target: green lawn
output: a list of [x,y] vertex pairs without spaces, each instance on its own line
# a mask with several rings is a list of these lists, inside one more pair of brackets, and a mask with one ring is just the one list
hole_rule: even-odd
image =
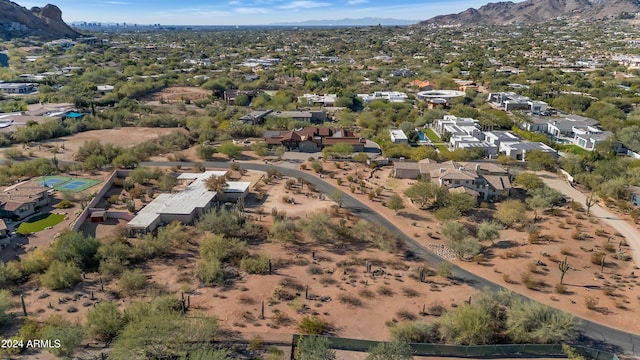
[[440,152],[446,153],[450,152],[446,145],[442,141],[438,135],[431,129],[427,128],[424,132],[427,137],[436,147]]
[[20,234],[26,234],[38,232],[43,230],[48,227],[56,225],[64,220],[65,215],[61,214],[56,214],[48,213],[35,216],[26,221],[22,222],[17,229],[16,232]]
[[572,144],[568,145],[561,145],[559,150],[567,153],[571,153],[579,155],[584,156],[590,153],[589,151],[582,148],[576,145]]

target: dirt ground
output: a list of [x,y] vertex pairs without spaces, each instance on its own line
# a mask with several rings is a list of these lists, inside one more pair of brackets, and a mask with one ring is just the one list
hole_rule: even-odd
[[199,87],[170,87],[154,93],[142,99],[144,101],[160,102],[161,101],[168,103],[184,102],[188,100],[192,101],[206,98],[212,94],[210,90],[205,90]]
[[[332,334],[345,337],[381,340],[389,339],[388,324],[403,319],[425,319],[434,318],[421,312],[442,307],[447,309],[460,304],[474,292],[470,287],[453,283],[446,279],[431,274],[424,284],[417,280],[418,268],[425,264],[408,261],[397,255],[371,248],[354,248],[338,244],[321,244],[298,238],[296,245],[286,246],[270,242],[250,244],[250,253],[267,253],[273,261],[275,271],[270,275],[245,275],[232,286],[211,288],[200,286],[193,275],[197,258],[197,242],[178,250],[176,256],[149,261],[143,268],[152,281],[154,290],[138,296],[123,297],[116,281],[104,280],[103,290],[98,273],[86,274],[86,279],[72,291],[52,291],[35,288],[24,293],[27,308],[41,320],[59,312],[70,320],[83,322],[87,311],[97,301],[118,301],[125,307],[133,301],[150,300],[159,292],[189,296],[190,308],[217,316],[224,328],[245,334],[257,333],[266,338],[277,337],[290,340],[292,334],[298,332],[297,323],[304,316],[316,315],[328,323]],[[271,209],[276,208],[280,212],[296,218],[303,218],[313,213],[329,209],[336,204],[329,200],[317,200],[318,195],[309,195],[285,188],[287,178],[282,178],[262,187],[263,197],[246,201],[246,210],[250,218],[261,225],[269,226],[272,222]],[[84,229],[99,237],[112,237],[118,221],[108,221],[103,223],[85,224]],[[292,297],[275,301],[273,294],[277,287],[283,288]],[[357,220],[343,208],[335,217]],[[348,300],[340,299],[345,295],[355,298],[357,303],[350,305]],[[283,196],[295,198],[295,204],[282,201]],[[366,272],[366,262],[372,263],[371,273]],[[261,313],[262,300],[265,302],[264,320]],[[254,171],[245,176],[255,179],[257,175]]]
[[[571,210],[567,205],[555,216],[548,213],[542,214],[537,222],[542,240],[535,244],[529,244],[528,233],[511,229],[503,230],[495,244],[485,243],[485,259],[480,265],[472,262],[456,260],[452,252],[445,247],[446,239],[439,234],[440,224],[429,211],[417,209],[405,197],[405,208],[396,214],[382,204],[393,193],[401,194],[413,181],[390,178],[391,167],[375,170],[370,178],[371,170],[362,165],[348,164],[338,170],[332,162],[323,163],[324,180],[336,184],[341,178],[343,191],[359,199],[393,222],[407,234],[442,257],[447,258],[467,270],[512,290],[583,318],[602,323],[615,328],[640,334],[640,325],[632,315],[640,310],[640,291],[639,272],[632,260],[616,260],[617,253],[632,255],[629,247],[615,230],[596,217],[587,218],[584,212]],[[378,186],[386,187],[381,196],[371,200],[357,189],[352,194],[347,176],[363,180],[370,191]],[[564,280],[566,291],[562,294],[557,293],[555,288],[561,278],[557,262],[565,259],[565,255],[571,269],[567,273]],[[606,253],[604,271],[590,260],[594,252]],[[486,210],[479,210],[472,217],[487,218]],[[582,240],[576,240],[572,237],[577,233],[588,235]],[[466,219],[465,223],[473,229],[473,224]],[[585,305],[587,301],[591,302],[591,310]],[[429,231],[434,234],[433,238],[428,236]],[[533,219],[533,214],[529,212],[528,217]]]
[[[125,306],[132,301],[149,300],[159,291],[188,296],[192,309],[216,315],[224,328],[243,333],[286,338],[298,331],[297,322],[304,316],[316,315],[330,324],[333,334],[343,337],[385,340],[389,337],[387,325],[402,318],[429,321],[434,317],[421,312],[441,307],[448,309],[461,303],[476,291],[468,286],[452,284],[449,280],[432,275],[423,284],[416,279],[416,270],[424,264],[408,261],[396,255],[371,248],[346,248],[311,242],[301,238],[297,247],[258,242],[249,244],[251,253],[267,253],[273,261],[275,271],[270,275],[245,275],[232,286],[214,288],[200,287],[193,274],[197,257],[197,241],[179,251],[173,259],[157,259],[146,264],[144,270],[151,278],[154,290],[138,296],[122,298],[116,281],[105,281],[103,291],[98,274],[86,274],[86,279],[72,291],[60,292],[34,288],[24,294],[28,309],[42,320],[55,313],[63,313],[71,320],[84,321],[87,309],[98,301],[118,301]],[[405,209],[396,213],[382,205],[394,193],[400,194],[412,182],[389,178],[390,169],[371,170],[361,165],[347,164],[339,169],[331,163],[324,163],[324,180],[335,183],[341,178],[343,191],[367,203],[419,242],[464,268],[508,288],[578,316],[631,332],[640,332],[640,326],[632,314],[639,312],[640,288],[632,261],[615,260],[614,254],[629,251],[614,230],[595,218],[587,218],[583,212],[563,207],[560,212],[543,214],[537,224],[544,240],[530,245],[527,232],[503,229],[499,240],[485,244],[485,260],[480,264],[456,260],[439,232],[439,224],[428,211],[416,209],[405,199]],[[334,203],[297,185],[290,189],[286,189],[286,177],[260,186],[261,196],[252,196],[245,204],[250,219],[268,227],[272,221],[271,209],[286,213],[288,217],[302,218],[319,211],[333,211]],[[386,187],[381,196],[369,200],[358,188],[351,192],[347,176],[363,180],[369,190],[379,186]],[[554,289],[561,275],[556,262],[566,257],[571,267],[565,278],[566,291],[561,295]],[[108,237],[116,228],[116,221],[90,225],[97,237]],[[598,251],[606,252],[605,270],[590,262],[591,254]],[[289,300],[273,300],[275,288],[281,288],[292,294]],[[356,220],[346,209],[341,209],[333,218]],[[572,238],[577,231],[591,236],[578,241]],[[486,217],[489,210],[478,210],[474,217]],[[589,310],[585,304],[587,298],[597,303]],[[372,273],[366,273],[366,261],[373,263]],[[254,172],[246,175],[258,180],[261,176]],[[293,203],[283,201],[283,197],[294,198]],[[264,300],[264,320],[261,309]]]
[[[104,144],[111,144],[123,147],[130,147],[142,142],[155,139],[160,136],[168,134],[178,130],[183,131],[185,129],[177,128],[153,128],[129,127],[125,129],[111,129],[87,131],[64,137],[32,143],[27,146],[16,144],[11,147],[22,150],[24,154],[31,157],[46,158],[52,158],[54,155],[54,149],[59,152],[55,153],[56,158],[62,161],[72,161],[74,156],[77,151],[85,142],[97,140]],[[0,151],[0,158],[4,160],[4,155]]]

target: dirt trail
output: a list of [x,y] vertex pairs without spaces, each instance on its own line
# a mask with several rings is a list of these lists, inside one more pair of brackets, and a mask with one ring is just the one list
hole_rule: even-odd
[[[627,220],[616,215],[598,204],[594,204],[591,209],[591,215],[600,219],[620,233],[626,240],[630,248],[634,262],[640,268],[640,231],[636,225],[631,223]],[[555,174],[547,172],[540,172],[539,174],[547,185],[559,191],[564,195],[569,197],[581,204],[585,204],[588,195],[583,193],[570,185],[567,180]]]

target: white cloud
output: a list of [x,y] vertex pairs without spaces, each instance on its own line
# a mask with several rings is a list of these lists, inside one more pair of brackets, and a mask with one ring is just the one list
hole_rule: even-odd
[[354,5],[366,3],[369,1],[367,0],[351,0],[347,1],[347,4],[350,5]]
[[238,7],[240,8],[235,8],[234,11],[239,14],[266,14],[271,13],[269,9],[262,8],[248,7]]
[[282,9],[305,9],[325,7],[333,5],[331,3],[306,0],[300,0],[298,1],[293,1],[287,4],[279,6]]

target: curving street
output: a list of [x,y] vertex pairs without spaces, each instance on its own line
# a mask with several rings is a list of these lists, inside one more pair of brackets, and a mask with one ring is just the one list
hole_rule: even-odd
[[[640,355],[640,335],[629,333],[586,320],[581,319],[583,324],[581,334],[578,343],[585,346],[621,353]],[[436,267],[444,260],[405,234],[392,223],[365,204],[343,192],[343,206],[351,209],[353,213],[370,222],[384,226],[398,234],[406,245],[406,249],[412,252],[417,256],[425,260]],[[286,166],[255,163],[239,162],[244,169],[262,171],[275,167],[283,175],[296,178],[300,177],[316,186],[319,191],[329,194],[338,188],[306,172],[301,171],[288,162]],[[489,289],[493,291],[499,291],[505,289],[500,285],[487,280],[456,266],[453,271],[456,278],[477,289]],[[193,166],[193,163],[183,162],[142,162],[139,166],[174,166],[179,164],[183,166]],[[229,168],[231,163],[227,162],[203,162],[204,166],[214,168]]]

